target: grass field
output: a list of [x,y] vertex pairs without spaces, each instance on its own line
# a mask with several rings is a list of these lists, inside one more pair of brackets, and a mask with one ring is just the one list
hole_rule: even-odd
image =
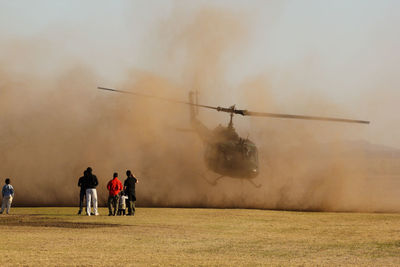
[[[139,266],[164,265],[187,266],[225,266],[300,265],[368,265],[381,266],[400,265],[400,214],[323,213],[251,210],[139,208],[135,217],[76,216],[77,208],[12,208],[12,215],[0,215],[0,222],[0,266],[29,265],[71,265],[92,266],[131,265]],[[99,213],[106,215],[106,209],[102,208]]]

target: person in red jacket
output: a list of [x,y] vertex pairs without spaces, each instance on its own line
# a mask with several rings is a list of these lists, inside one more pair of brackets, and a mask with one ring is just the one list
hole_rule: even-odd
[[[117,207],[119,197],[119,193],[123,188],[122,182],[118,179],[118,173],[115,172],[113,175],[113,179],[109,181],[107,185],[107,189],[109,190],[108,207],[109,211],[109,216],[115,216],[117,211],[118,205]],[[111,209],[113,208],[114,210]]]

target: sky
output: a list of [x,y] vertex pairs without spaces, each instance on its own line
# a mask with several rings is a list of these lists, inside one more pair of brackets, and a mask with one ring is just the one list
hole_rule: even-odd
[[[300,108],[286,104],[301,95],[305,101],[312,101],[317,96],[322,96],[332,104],[342,106],[338,115],[358,119],[371,120],[372,124],[357,137],[371,142],[400,148],[400,118],[396,100],[399,95],[400,29],[400,2],[395,0],[374,1],[370,0],[355,0],[321,1],[315,0],[293,1],[137,1],[82,1],[18,0],[12,1],[0,0],[0,48],[3,47],[0,59],[16,59],[5,68],[22,75],[26,73],[47,77],[77,63],[90,67],[99,75],[99,84],[112,87],[127,77],[132,68],[151,71],[168,77],[174,75],[169,73],[165,64],[158,64],[157,57],[163,57],[162,52],[149,49],[155,47],[153,34],[161,24],[177,14],[189,17],[195,11],[206,7],[227,10],[241,21],[246,29],[245,39],[233,53],[227,52],[230,62],[225,74],[227,88],[221,88],[221,94],[225,96],[224,105],[235,103],[245,105],[241,100],[242,94],[238,88],[249,79],[260,76],[267,78],[270,89],[280,104],[271,111],[268,107],[258,111],[290,113],[308,113]],[[30,46],[24,54],[16,47]],[[212,97],[203,97],[207,101],[212,101]],[[161,37],[155,42],[164,42]],[[149,54],[154,57],[149,61]],[[333,116],[337,114],[322,114]]]

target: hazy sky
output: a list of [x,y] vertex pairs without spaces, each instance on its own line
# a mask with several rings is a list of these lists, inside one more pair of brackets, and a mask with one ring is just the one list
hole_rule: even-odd
[[[242,20],[248,31],[247,39],[241,52],[236,55],[227,73],[227,83],[233,87],[237,86],[249,77],[260,75],[267,76],[276,95],[282,102],[297,94],[309,96],[322,95],[345,108],[344,113],[354,118],[374,121],[364,137],[373,142],[400,147],[400,117],[398,109],[400,63],[400,0],[343,0],[329,1],[313,0],[291,1],[120,1],[97,0],[93,1],[55,0],[0,0],[0,55],[0,59],[14,57],[16,63],[6,67],[13,71],[23,73],[27,71],[45,75],[65,68],[65,59],[90,66],[102,77],[99,83],[112,86],[125,77],[131,67],[163,73],[154,61],[148,63],[143,56],[150,40],[149,36],[162,21],[172,16],[177,9],[188,13],[204,7],[212,7],[231,11]],[[10,44],[25,43],[36,48],[25,54],[13,54]],[[41,61],[31,54],[41,50]],[[230,101],[235,101],[241,96],[232,94]]]

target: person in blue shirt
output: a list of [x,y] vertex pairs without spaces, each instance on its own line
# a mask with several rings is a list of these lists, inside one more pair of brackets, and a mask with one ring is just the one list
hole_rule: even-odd
[[2,202],[2,206],[0,212],[0,214],[2,214],[4,210],[5,209],[6,209],[6,213],[9,214],[9,212],[12,202],[14,195],[14,189],[12,185],[10,183],[10,179],[8,178],[6,179],[5,180],[5,184],[2,189],[2,198],[3,196]]

